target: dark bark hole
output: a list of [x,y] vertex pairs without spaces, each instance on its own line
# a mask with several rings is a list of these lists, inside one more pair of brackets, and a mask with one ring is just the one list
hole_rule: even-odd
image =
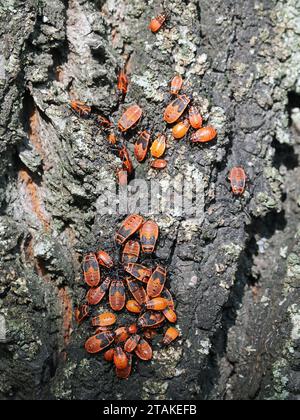
[[56,80],[59,81],[61,76],[63,65],[68,61],[69,49],[68,44],[65,40],[59,47],[55,48],[52,49],[51,52],[53,63],[48,69],[48,80],[52,81]]
[[294,108],[300,108],[300,94],[299,94],[294,91],[292,91],[288,93],[288,102],[287,109],[289,116],[289,123],[290,127],[292,125],[292,121],[291,117],[292,111]]
[[104,65],[108,58],[104,47],[105,46],[100,45],[99,46],[95,48],[91,48],[91,51],[94,58],[96,60],[101,64]]
[[31,129],[30,124],[30,119],[34,112],[34,110],[35,106],[34,101],[30,93],[26,90],[24,94],[23,100],[22,119],[23,123],[24,131],[29,134]]
[[248,229],[247,229],[250,234],[255,235],[269,239],[278,231],[282,231],[287,227],[287,222],[284,211],[278,213],[274,211],[269,213],[265,217],[261,218],[255,219]]
[[276,140],[274,139],[272,143],[272,146],[275,150],[275,154],[273,160],[273,164],[278,170],[282,165],[284,166],[289,170],[293,170],[299,166],[299,157],[295,152],[295,150],[293,146],[288,144],[282,144]]
[[[281,166],[285,166],[288,170],[292,170],[299,166],[299,156],[295,152],[293,145],[281,143],[275,139],[273,139],[272,146],[275,150],[275,154],[273,160],[274,165],[278,170]],[[291,128],[293,124],[292,115],[294,108],[300,108],[300,95],[294,91],[288,92],[288,98],[287,111],[289,118],[289,127]]]

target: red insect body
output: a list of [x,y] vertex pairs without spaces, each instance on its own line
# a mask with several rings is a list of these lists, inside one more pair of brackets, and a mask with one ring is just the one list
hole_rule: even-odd
[[236,167],[231,170],[229,177],[231,184],[232,191],[234,195],[241,195],[245,192],[247,177],[245,172],[243,168],[239,167]]
[[119,72],[117,84],[117,88],[122,94],[124,96],[127,94],[129,82],[128,78],[124,70],[122,70]]
[[91,253],[87,255],[84,259],[83,266],[84,277],[87,284],[91,287],[97,287],[100,282],[100,272],[99,265],[97,261],[96,255]]
[[114,264],[114,263],[113,259],[109,256],[109,254],[104,251],[100,251],[96,254],[99,264],[107,268],[112,268]]
[[191,106],[191,107],[189,110],[189,121],[191,125],[194,129],[198,129],[202,127],[203,120],[201,115],[198,110],[195,106]]
[[179,331],[175,328],[174,327],[170,327],[166,332],[164,337],[163,339],[163,343],[164,345],[168,345],[175,340],[179,335]]
[[128,364],[128,359],[123,349],[119,346],[118,345],[115,349],[114,354],[114,359],[113,357],[114,363],[115,365],[118,370],[123,370],[127,368]]
[[151,166],[153,169],[162,170],[166,168],[167,166],[167,161],[163,159],[157,159],[151,162]]
[[140,229],[144,221],[144,220],[141,216],[137,215],[130,215],[129,217],[125,219],[121,225],[115,237],[116,242],[120,244],[121,245],[123,244],[133,235]]
[[167,288],[164,288],[160,296],[168,301],[168,307],[174,310],[175,308],[175,306],[173,298],[170,292]]
[[89,305],[95,305],[99,304],[104,297],[106,293],[109,288],[111,281],[111,280],[108,276],[101,284],[99,287],[90,289],[87,294],[87,301]]
[[81,306],[76,308],[75,311],[75,318],[77,323],[80,324],[89,316],[89,309],[87,305],[83,305]]
[[92,319],[92,325],[95,327],[107,327],[112,325],[116,323],[117,318],[116,315],[110,312],[106,312],[97,316]]
[[126,342],[124,346],[124,350],[129,353],[133,352],[136,348],[141,338],[138,334],[134,334],[136,335],[132,335]]
[[132,240],[127,242],[124,248],[122,256],[122,263],[124,264],[135,263],[138,261],[140,254],[141,247],[139,242],[137,241],[132,241]]
[[160,295],[163,290],[166,280],[167,272],[165,268],[161,266],[158,266],[151,276],[149,281],[147,285],[147,295],[151,298],[157,297],[160,296]]
[[161,28],[165,22],[167,18],[167,15],[165,14],[161,14],[163,15],[159,15],[152,19],[149,25],[149,29],[154,33],[157,33]]
[[70,103],[71,109],[82,118],[86,118],[90,117],[91,113],[91,107],[86,105],[84,102],[72,100]]
[[133,127],[138,123],[142,116],[143,112],[141,108],[137,105],[133,105],[126,110],[121,117],[118,124],[120,131],[125,132],[132,128]]
[[129,278],[126,279],[128,287],[134,298],[137,302],[141,305],[145,303],[147,299],[146,292],[144,288],[138,281],[133,279],[129,277]]
[[188,96],[185,95],[181,95],[176,98],[172,103],[168,105],[164,113],[164,119],[167,123],[171,124],[176,122],[181,116],[182,115],[189,104],[191,100]]
[[128,362],[127,367],[124,369],[120,369],[116,368],[116,374],[118,378],[122,379],[126,379],[130,376],[132,368],[132,355],[130,354],[126,354]]
[[152,273],[152,270],[140,264],[132,263],[131,263],[124,266],[125,271],[131,275],[136,279],[145,283],[148,283],[148,281]]
[[103,333],[93,336],[88,339],[85,344],[85,348],[88,353],[93,353],[91,354],[97,353],[103,350],[112,344],[114,340],[115,336],[115,334],[111,332],[103,332]]
[[118,343],[124,342],[128,339],[129,335],[129,328],[124,327],[120,327],[115,330],[115,342]]
[[124,308],[126,301],[125,288],[124,284],[122,280],[112,280],[112,281],[109,292],[109,301],[111,308],[115,311],[120,311]]
[[142,163],[145,159],[149,148],[150,139],[150,135],[149,131],[145,130],[146,131],[141,132],[135,144],[134,151],[135,156],[138,162]]
[[149,254],[153,253],[158,239],[159,233],[159,228],[157,224],[153,221],[149,220],[150,221],[145,222],[140,231],[140,238],[143,252]]
[[177,75],[172,79],[171,83],[171,87],[170,92],[172,95],[177,95],[182,88],[183,84],[183,80],[181,76]]
[[131,158],[127,149],[126,146],[124,146],[119,149],[119,157],[122,161],[122,169],[128,173],[131,176],[134,170]]
[[135,350],[135,354],[142,360],[147,361],[151,360],[153,356],[153,352],[152,349],[150,345],[146,340],[142,338],[139,342]]
[[165,319],[164,315],[162,313],[158,312],[150,311],[146,311],[138,320],[138,326],[142,328],[152,328],[163,323]]
[[204,143],[209,142],[213,140],[217,137],[217,132],[215,128],[211,126],[209,126],[201,128],[191,136],[191,139],[192,143]]

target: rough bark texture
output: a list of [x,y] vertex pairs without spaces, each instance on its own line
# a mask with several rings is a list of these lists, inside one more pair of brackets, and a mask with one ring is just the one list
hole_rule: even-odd
[[[155,36],[147,30],[148,20],[160,10],[160,1],[125,0],[65,1],[5,0],[0,2],[1,35],[0,58],[1,68],[0,159],[0,315],[6,319],[7,339],[0,343],[0,399],[136,399],[300,399],[299,357],[300,319],[299,293],[300,259],[299,188],[300,108],[300,5],[298,0],[185,0],[173,0],[167,4],[172,13],[168,27]],[[161,120],[167,83],[176,71],[184,74],[204,115],[220,131],[217,144],[207,147],[193,148],[184,141],[173,143],[168,152],[169,165],[168,174],[154,174],[146,164],[137,166],[136,177],[165,182],[179,174],[202,174],[205,184],[205,218],[201,226],[174,216],[160,216],[161,237],[157,256],[170,261],[171,289],[176,298],[182,339],[172,348],[157,351],[151,363],[139,365],[127,382],[117,380],[110,367],[99,357],[89,357],[81,346],[87,335],[86,327],[76,327],[72,318],[73,307],[85,294],[79,269],[82,254],[109,239],[122,217],[98,216],[95,207],[104,180],[114,180],[114,170],[121,162],[107,150],[105,137],[95,135],[93,125],[70,114],[67,105],[72,94],[117,119],[121,111],[115,95],[116,71],[128,57],[132,84],[125,104],[138,102],[145,110],[148,122],[158,130],[164,127]],[[239,201],[231,196],[226,179],[229,169],[238,163],[244,166],[251,180],[245,197]]]

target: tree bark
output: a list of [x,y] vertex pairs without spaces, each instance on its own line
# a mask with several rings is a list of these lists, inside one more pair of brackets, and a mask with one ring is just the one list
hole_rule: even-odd
[[[122,0],[54,0],[50,2],[6,0],[1,2],[0,91],[1,104],[0,123],[0,399],[300,399],[299,350],[300,327],[299,287],[300,267],[299,182],[300,118],[299,1],[293,0],[169,1],[170,21],[156,36],[147,29],[150,18],[161,11],[160,1]],[[157,132],[164,130],[162,115],[168,100],[168,83],[176,72],[185,76],[187,92],[192,94],[206,121],[218,129],[218,142],[206,147],[193,147],[186,141],[170,142],[167,156],[169,163],[167,173],[153,173],[148,164],[136,165],[136,178],[163,185],[182,175],[188,179],[190,173],[202,176],[205,193],[205,218],[200,226],[185,215],[163,214],[158,216],[161,231],[157,257],[168,264],[171,288],[176,300],[181,338],[176,345],[156,351],[153,362],[139,364],[128,381],[118,381],[108,363],[84,353],[83,343],[90,331],[86,325],[76,326],[73,317],[74,306],[85,296],[80,264],[83,254],[109,242],[124,215],[100,215],[95,204],[114,182],[119,160],[108,147],[105,136],[89,121],[77,118],[68,108],[70,98],[80,99],[116,122],[126,105],[139,103],[146,115],[141,125]],[[232,197],[227,179],[230,168],[238,165],[245,167],[249,180],[244,198]],[[115,91],[117,71],[125,64],[130,75],[130,88],[124,104],[120,103]],[[132,153],[134,136],[126,140]]]

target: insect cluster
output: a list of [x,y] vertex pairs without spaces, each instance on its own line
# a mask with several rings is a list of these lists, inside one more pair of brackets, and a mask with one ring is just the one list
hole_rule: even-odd
[[[116,234],[114,251],[101,250],[96,253],[91,253],[85,256],[83,264],[84,280],[89,287],[85,304],[77,308],[75,316],[78,323],[82,323],[85,319],[91,316],[91,323],[95,331],[85,344],[86,352],[93,354],[105,351],[104,360],[115,363],[116,373],[119,378],[128,378],[131,373],[134,354],[141,360],[152,360],[153,352],[150,343],[167,321],[173,324],[177,321],[173,297],[166,287],[167,269],[161,265],[156,265],[153,256],[159,235],[158,225],[152,220],[145,221],[140,215],[131,215],[122,224]],[[180,75],[175,75],[170,83],[170,92],[171,98],[162,115],[162,120],[167,124],[164,132],[152,136],[151,130],[143,128],[138,134],[134,144],[134,156],[138,163],[144,163],[149,151],[152,157],[150,165],[153,169],[162,170],[169,165],[164,157],[167,147],[166,132],[170,127],[174,140],[184,139],[191,132],[189,139],[192,144],[208,143],[216,139],[218,134],[216,129],[211,125],[203,126],[203,119],[192,97],[184,91],[184,81]],[[134,175],[134,167],[130,153],[125,143],[126,134],[136,128],[143,118],[144,111],[137,103],[124,110],[116,124],[111,116],[105,116],[98,113],[95,108],[77,100],[72,100],[70,104],[72,111],[81,118],[93,120],[106,136],[107,143],[120,159],[123,164],[116,171],[119,185],[127,185],[128,179]],[[229,177],[233,194],[242,195],[245,190],[247,177],[243,168],[236,167],[231,170]],[[125,67],[118,73],[117,84],[117,92],[123,102],[128,93],[129,80]],[[151,20],[149,28],[153,33],[157,33],[169,18],[168,14],[162,14]],[[162,343],[167,346],[179,336],[178,330],[171,325],[165,332]],[[99,305],[104,302],[105,295],[108,295],[109,311],[95,314]],[[126,309],[127,318],[134,317],[131,323],[121,321],[119,315]]]
[[[166,107],[163,115],[163,119],[167,124],[165,132],[157,134],[152,139],[152,134],[150,129],[144,129],[140,131],[134,145],[134,155],[136,160],[140,163],[144,162],[150,149],[152,159],[150,163],[151,168],[158,170],[163,170],[168,166],[168,162],[164,157],[167,147],[167,137],[165,133],[167,128],[171,127],[173,139],[180,140],[187,136],[190,130],[194,130],[189,138],[192,144],[208,143],[216,139],[218,134],[216,129],[212,125],[203,126],[203,119],[197,107],[193,102],[192,96],[182,92],[184,85],[183,78],[179,75],[175,75],[171,81],[169,94],[173,97],[171,101]],[[80,101],[71,101],[71,109],[78,115],[83,118],[92,118],[100,129],[106,133],[107,141],[122,162],[122,164],[116,171],[119,184],[123,186],[127,185],[128,179],[132,177],[134,173],[134,167],[130,153],[125,143],[124,135],[138,126],[143,116],[143,110],[139,105],[135,104],[128,107],[121,116],[117,124],[113,122],[111,117],[106,117],[93,112],[93,108]],[[232,169],[229,178],[231,185],[233,194],[240,195],[244,194],[247,178],[243,168],[238,167]],[[127,95],[129,84],[129,79],[125,69],[120,69],[117,79],[117,91],[123,101]],[[153,33],[157,33],[169,19],[169,14],[164,12],[151,20],[149,28]],[[117,128],[121,134],[117,134]]]
[[[131,215],[123,221],[115,236],[117,258],[114,258],[104,250],[86,255],[83,262],[83,269],[84,279],[89,288],[86,297],[86,304],[77,308],[75,314],[77,322],[81,323],[92,314],[91,324],[95,330],[92,336],[85,342],[85,348],[88,353],[95,354],[105,350],[103,360],[114,363],[117,377],[125,379],[130,376],[133,362],[133,355],[144,361],[151,360],[153,355],[152,347],[149,342],[157,335],[159,330],[164,327],[166,320],[175,325],[177,318],[173,297],[166,287],[167,275],[167,269],[161,265],[154,265],[153,255],[159,235],[159,227],[153,220],[145,221],[140,215]],[[162,341],[162,345],[168,345],[179,336],[179,331],[172,326],[167,328]],[[110,310],[99,314],[95,313],[107,294]],[[118,315],[125,309],[131,321],[118,326]],[[145,259],[139,263],[142,255]]]

